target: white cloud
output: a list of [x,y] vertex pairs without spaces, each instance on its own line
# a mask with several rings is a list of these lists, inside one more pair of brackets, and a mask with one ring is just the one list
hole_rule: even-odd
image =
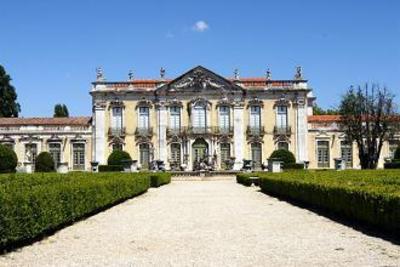
[[203,32],[209,29],[209,26],[205,21],[201,20],[199,21],[198,21],[193,25],[192,30],[198,32]]

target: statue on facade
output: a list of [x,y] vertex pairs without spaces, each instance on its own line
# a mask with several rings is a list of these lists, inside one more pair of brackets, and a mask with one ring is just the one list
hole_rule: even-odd
[[134,75],[133,70],[129,70],[128,76],[128,80],[131,81],[135,80],[134,79]]
[[235,80],[239,80],[239,75],[240,77],[239,72],[239,70],[236,68],[234,71],[234,78]]
[[32,162],[32,154],[30,150],[28,149],[25,154],[25,158],[27,162]]
[[301,66],[297,66],[296,69],[296,73],[294,78],[297,80],[302,80],[303,78],[302,68]]
[[271,80],[271,72],[269,68],[268,68],[266,72],[266,80]]
[[166,71],[163,67],[161,67],[160,72],[160,77],[162,80],[165,79],[165,75]]
[[105,80],[105,79],[102,67],[97,67],[96,70],[96,79],[97,81],[101,81]]

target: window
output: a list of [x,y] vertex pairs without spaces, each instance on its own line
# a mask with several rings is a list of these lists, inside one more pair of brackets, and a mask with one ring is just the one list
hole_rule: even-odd
[[227,161],[230,160],[230,144],[228,143],[222,143],[220,144],[221,162],[221,168],[223,169],[227,169],[228,166]]
[[120,107],[113,107],[112,110],[112,120],[111,125],[113,130],[118,130],[122,129],[122,108]]
[[179,169],[179,168],[181,161],[181,147],[179,143],[175,143],[171,144],[171,167],[173,167],[175,169]]
[[397,148],[400,145],[399,142],[400,141],[392,140],[390,141],[389,142],[389,155],[388,155],[390,159],[393,159],[394,157],[395,152]]
[[149,127],[149,108],[147,107],[139,107],[139,128],[144,129],[148,129]]
[[123,144],[121,143],[113,143],[112,145],[112,149],[113,151],[118,150],[122,151],[123,149]]
[[61,144],[59,143],[49,143],[49,152],[51,155],[54,161],[55,165],[56,168],[58,165],[61,161]]
[[317,141],[317,157],[318,167],[323,168],[329,168],[329,141]]
[[278,144],[277,148],[280,149],[289,150],[289,146],[287,142],[278,142]]
[[37,144],[25,144],[25,160],[28,161],[32,162],[34,165],[36,160],[37,154]]
[[220,131],[225,133],[228,132],[229,132],[230,124],[230,108],[227,106],[220,106],[219,109],[219,127]]
[[181,108],[176,106],[172,106],[171,108],[170,106],[170,128],[175,131],[178,131],[180,128],[181,112]]
[[261,144],[262,143],[252,143],[251,146],[251,150],[253,169],[257,169],[261,168],[262,159]]
[[261,107],[259,106],[251,106],[250,109],[250,127],[253,129],[260,129],[261,121],[260,112],[261,114]]
[[352,150],[352,146],[350,142],[346,141],[341,141],[341,157],[344,161],[345,159],[346,167],[351,168],[353,165]]
[[74,144],[73,145],[73,170],[84,170],[85,168],[85,144],[81,143],[76,143]]
[[204,105],[200,104],[196,104],[193,109],[193,128],[198,129],[204,129],[206,126],[206,108]]
[[149,144],[144,143],[139,145],[140,162],[141,164],[143,169],[147,169],[149,168],[150,158],[150,149]]
[[287,127],[287,107],[285,106],[279,106],[277,107],[276,120],[276,125],[278,129],[286,129]]

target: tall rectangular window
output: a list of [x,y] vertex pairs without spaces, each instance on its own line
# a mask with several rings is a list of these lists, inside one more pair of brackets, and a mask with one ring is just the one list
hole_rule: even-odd
[[250,109],[250,127],[254,129],[260,129],[261,123],[261,107],[259,106],[251,106]]
[[180,129],[181,119],[181,108],[177,106],[173,106],[171,107],[170,108],[170,128],[175,131],[179,130]]
[[81,143],[74,143],[73,146],[73,169],[76,170],[84,170],[85,168],[85,144]]
[[139,128],[144,129],[148,129],[149,127],[149,108],[147,107],[139,107]]
[[276,120],[276,126],[280,129],[286,129],[287,125],[287,107],[285,106],[279,106],[277,107]]
[[352,147],[352,146],[350,142],[346,141],[341,141],[341,157],[344,161],[345,159],[346,167],[351,168],[353,165],[353,159],[352,152],[353,154]]
[[388,155],[391,160],[392,158],[393,160],[394,156],[396,150],[398,146],[399,148],[400,142],[395,140],[390,140],[389,143],[389,155]]
[[122,127],[122,108],[120,107],[113,107],[112,110],[112,118],[111,125],[113,130],[120,130]]
[[56,168],[61,161],[61,144],[59,143],[49,143],[49,152],[53,158],[55,165]]
[[226,132],[229,131],[230,125],[230,108],[227,106],[220,106],[219,109],[219,127],[220,131]]
[[206,110],[205,106],[201,105],[195,105],[193,109],[193,127],[195,128],[199,128],[204,129],[206,126]]
[[329,168],[329,163],[330,159],[329,154],[329,141],[317,141],[317,157],[318,167],[323,168]]

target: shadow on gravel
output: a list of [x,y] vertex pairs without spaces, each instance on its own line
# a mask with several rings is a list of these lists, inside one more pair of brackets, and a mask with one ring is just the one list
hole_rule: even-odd
[[262,192],[260,188],[257,192],[277,198],[278,200],[286,202],[295,206],[309,210],[318,215],[323,216],[341,224],[345,225],[355,230],[363,233],[369,236],[380,238],[392,243],[396,245],[400,245],[400,233],[394,234],[396,233],[390,233],[369,225],[341,216],[328,210],[324,209],[302,202],[289,198],[280,196],[273,194],[269,194]]
[[148,192],[146,191],[136,195],[128,198],[122,199],[118,201],[105,206],[99,209],[93,211],[71,222],[64,223],[56,227],[46,231],[34,238],[30,239],[22,240],[14,243],[4,248],[0,248],[0,257],[10,252],[17,251],[23,247],[44,240],[49,237],[55,234],[59,231],[78,222],[82,221],[94,215],[98,214],[107,210],[115,206],[144,194]]

